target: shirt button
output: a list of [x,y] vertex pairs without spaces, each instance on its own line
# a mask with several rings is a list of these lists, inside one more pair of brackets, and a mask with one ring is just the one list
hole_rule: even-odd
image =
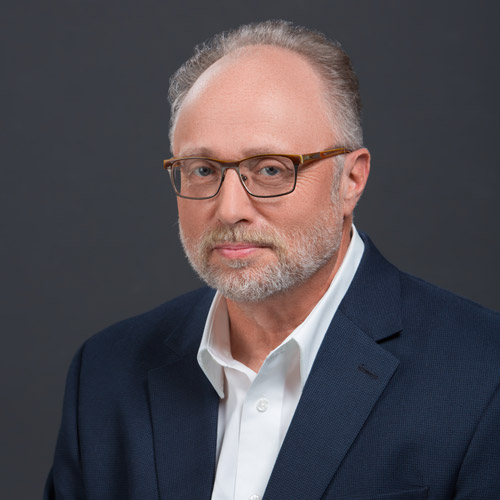
[[[257,410],[260,412],[264,412],[268,409],[269,405],[269,401],[267,399],[263,398],[259,400],[256,406]],[[258,495],[256,498],[258,499]]]
[[252,494],[249,498],[249,500],[259,500],[260,498],[258,494]]

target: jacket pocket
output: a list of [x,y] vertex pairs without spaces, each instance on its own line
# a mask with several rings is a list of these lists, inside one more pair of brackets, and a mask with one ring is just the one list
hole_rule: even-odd
[[350,496],[345,498],[345,500],[426,500],[428,495],[428,489],[429,488],[425,487],[420,488],[402,491],[395,492],[393,493],[377,494],[359,497],[354,497]]

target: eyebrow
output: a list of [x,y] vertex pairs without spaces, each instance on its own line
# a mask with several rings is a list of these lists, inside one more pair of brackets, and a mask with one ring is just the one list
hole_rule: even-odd
[[[289,152],[281,151],[277,151],[281,148],[273,147],[266,148],[268,147],[262,147],[245,149],[242,154],[241,158],[246,158],[248,157],[266,154],[290,154]],[[183,152],[177,157],[204,157],[220,159],[217,155],[213,154],[212,150],[208,148],[204,147],[193,149],[189,149]],[[228,158],[227,160],[240,159],[240,158]]]
[[213,157],[213,156],[208,148],[200,147],[202,148],[190,149],[186,150],[181,153],[181,154],[175,156],[180,157]]

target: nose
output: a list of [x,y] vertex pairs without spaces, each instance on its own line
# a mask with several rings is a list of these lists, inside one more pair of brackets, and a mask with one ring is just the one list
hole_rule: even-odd
[[255,209],[252,197],[248,194],[243,186],[238,174],[234,169],[230,168],[226,170],[224,180],[217,196],[214,200],[216,204],[216,216],[222,224],[229,226],[244,222],[251,222],[255,214]]

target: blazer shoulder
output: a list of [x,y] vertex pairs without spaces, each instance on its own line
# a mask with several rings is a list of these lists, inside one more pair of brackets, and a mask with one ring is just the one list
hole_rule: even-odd
[[[194,319],[205,320],[215,292],[206,286],[192,291],[168,301],[147,312],[125,319],[109,326],[91,337],[84,343],[83,351],[94,355],[101,354],[107,351],[114,351],[126,345],[128,350],[137,350],[142,345],[154,350],[154,346],[162,344],[172,335],[175,330],[185,323],[188,318],[191,322]],[[186,334],[197,335],[199,329],[186,330]]]
[[417,302],[422,308],[426,303],[428,308],[439,308],[441,312],[449,311],[456,315],[462,315],[469,316],[489,322],[493,325],[500,326],[500,312],[494,311],[471,300],[460,296],[438,286],[410,274],[400,271],[403,298],[409,298],[413,302]]
[[469,351],[469,355],[475,355],[482,364],[490,362],[500,369],[500,313],[499,313],[407,273],[400,272],[403,321],[406,327],[438,334],[443,346],[452,351],[455,345],[464,352]]

